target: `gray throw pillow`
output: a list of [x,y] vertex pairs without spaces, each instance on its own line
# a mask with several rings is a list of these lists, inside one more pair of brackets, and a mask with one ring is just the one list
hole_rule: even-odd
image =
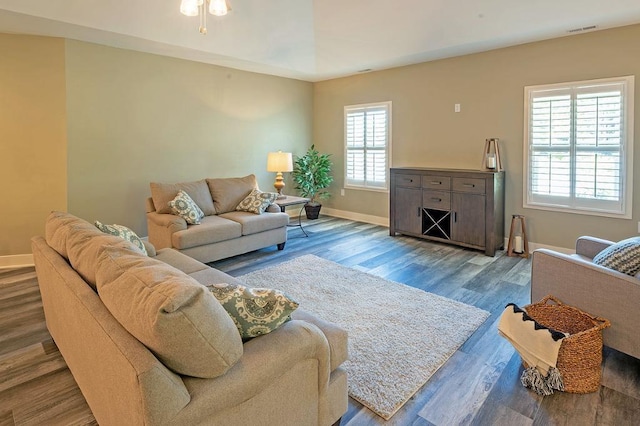
[[182,217],[189,224],[200,224],[204,215],[203,211],[199,207],[185,191],[180,190],[174,199],[168,203],[171,210],[172,214]]
[[594,257],[593,263],[602,266],[612,269],[631,276],[635,276],[640,270],[640,237],[633,237],[618,242],[603,250]]
[[104,233],[120,237],[134,244],[142,253],[146,255],[148,254],[144,244],[134,231],[125,226],[116,224],[110,225],[103,224],[96,220],[94,223],[97,228]]
[[240,202],[236,208],[236,211],[242,211],[249,212],[257,214],[262,214],[277,198],[279,194],[275,193],[263,192],[255,188],[251,193]]
[[251,288],[232,284],[223,283],[206,286],[225,309],[235,324],[243,340],[245,340],[269,333],[291,319],[290,315],[299,305],[280,291],[262,288]]

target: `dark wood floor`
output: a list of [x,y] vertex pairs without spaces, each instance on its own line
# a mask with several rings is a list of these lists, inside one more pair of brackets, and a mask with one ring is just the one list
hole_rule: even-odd
[[[216,262],[211,265],[236,276],[306,254],[313,254],[338,263],[480,307],[491,312],[491,316],[430,380],[390,421],[386,422],[353,400],[342,420],[341,425],[459,425],[640,425],[640,361],[605,347],[602,385],[597,393],[581,395],[559,393],[543,398],[525,389],[519,384],[520,360],[506,341],[497,336],[496,323],[505,303],[512,302],[524,305],[529,302],[530,260],[506,257],[502,251],[493,259],[478,252],[401,236],[389,238],[387,228],[323,216],[318,221],[303,222],[310,237],[306,238],[298,228],[289,228],[289,240],[284,251],[279,252],[271,248]],[[46,329],[33,268],[0,271],[0,425],[49,424],[96,424],[90,412]]]

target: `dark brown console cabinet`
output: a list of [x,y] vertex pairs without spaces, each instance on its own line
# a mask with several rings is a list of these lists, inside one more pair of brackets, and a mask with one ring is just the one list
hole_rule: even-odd
[[486,255],[494,256],[496,250],[504,247],[504,172],[492,171],[422,168],[391,168],[390,207],[390,235],[394,237],[398,233],[483,250]]

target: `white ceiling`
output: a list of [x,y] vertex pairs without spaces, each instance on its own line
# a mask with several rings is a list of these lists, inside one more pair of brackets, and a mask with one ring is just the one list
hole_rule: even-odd
[[331,0],[229,0],[233,10],[225,17],[208,16],[208,36],[198,34],[199,18],[182,16],[179,12],[180,0],[0,0],[0,32],[57,36],[102,44],[309,81],[317,81],[354,74],[367,69],[376,70],[568,35],[568,30],[596,25],[598,30],[640,22],[640,0]]

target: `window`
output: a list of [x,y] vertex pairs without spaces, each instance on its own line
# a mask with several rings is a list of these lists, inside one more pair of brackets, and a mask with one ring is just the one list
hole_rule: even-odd
[[626,77],[585,81],[550,85],[525,87],[525,154],[524,207],[617,217],[631,218],[632,191],[633,109],[634,77]]
[[391,101],[382,103],[348,106],[344,109],[345,131],[345,187],[350,188],[381,190],[387,190],[389,179],[391,132]]

